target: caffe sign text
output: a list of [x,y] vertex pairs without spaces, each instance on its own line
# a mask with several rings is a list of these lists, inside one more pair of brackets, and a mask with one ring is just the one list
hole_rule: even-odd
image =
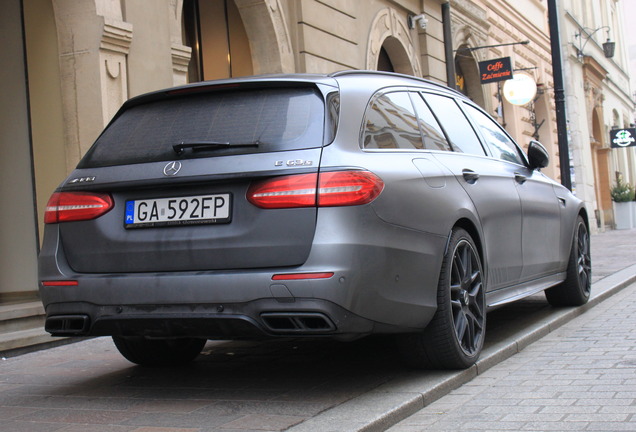
[[510,57],[501,58],[479,62],[479,67],[481,84],[484,84],[512,79],[513,77],[511,62]]

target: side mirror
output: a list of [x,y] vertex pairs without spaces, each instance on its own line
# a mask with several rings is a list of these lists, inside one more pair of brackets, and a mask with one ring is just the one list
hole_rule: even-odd
[[549,165],[549,155],[547,151],[543,145],[539,142],[535,140],[531,140],[529,143],[527,152],[530,168],[534,170],[544,168]]

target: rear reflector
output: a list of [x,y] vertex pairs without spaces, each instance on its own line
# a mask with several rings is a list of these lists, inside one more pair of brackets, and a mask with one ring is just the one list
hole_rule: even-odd
[[57,280],[55,281],[43,281],[41,282],[42,286],[49,287],[70,286],[78,286],[78,281],[74,280]]
[[44,218],[44,222],[48,224],[73,221],[78,221],[94,219],[106,213],[114,207],[114,203],[111,196],[107,194],[82,192],[57,192],[52,195],[47,204]]
[[315,279],[325,279],[330,278],[335,274],[332,272],[321,272],[317,273],[303,273],[281,274],[276,274],[272,276],[272,280],[292,280]]
[[257,207],[271,209],[275,208],[322,207],[347,206],[367,204],[374,200],[383,190],[384,184],[379,177],[368,171],[337,171],[320,173],[294,175],[277,177],[252,184],[247,193],[247,199]]

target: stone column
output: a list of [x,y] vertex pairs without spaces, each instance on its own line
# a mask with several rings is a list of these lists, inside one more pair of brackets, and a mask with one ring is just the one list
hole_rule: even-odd
[[121,6],[119,0],[53,0],[60,57],[61,87],[66,146],[66,158],[67,170],[72,169],[87,150],[116,111],[127,98],[127,55],[132,37],[132,25],[122,21]]
[[182,17],[183,13],[183,0],[170,0],[170,28],[171,50],[173,77],[174,86],[186,84],[188,81],[188,66],[191,58],[192,50],[191,48],[183,44],[183,21]]

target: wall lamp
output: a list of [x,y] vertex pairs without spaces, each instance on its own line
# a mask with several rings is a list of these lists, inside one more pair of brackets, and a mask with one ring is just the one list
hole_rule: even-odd
[[582,28],[579,32],[575,34],[575,37],[578,41],[578,46],[574,44],[577,51],[577,58],[581,61],[584,56],[583,50],[593,35],[600,30],[606,29],[608,34],[606,42],[602,44],[603,51],[606,58],[613,58],[615,51],[615,42],[612,42],[609,37],[610,27],[608,26],[603,26],[593,30],[586,28]]

